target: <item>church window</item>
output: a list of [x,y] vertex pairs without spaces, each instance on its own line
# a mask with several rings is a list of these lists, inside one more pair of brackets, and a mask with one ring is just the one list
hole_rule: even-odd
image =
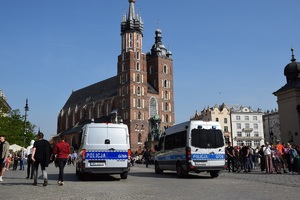
[[169,116],[167,114],[165,117],[165,122],[168,123],[169,121]]
[[122,101],[122,107],[123,109],[126,108],[126,100],[124,98]]
[[140,58],[140,53],[138,51],[136,54],[137,59],[139,60]]
[[132,41],[133,43],[132,39],[133,41],[132,37],[132,33],[130,33],[129,38],[129,47],[132,47]]
[[140,74],[137,74],[137,82],[140,83]]
[[141,99],[138,99],[137,102],[137,107],[140,108],[141,108]]
[[164,80],[164,88],[168,88],[168,80]]
[[168,73],[168,69],[167,65],[164,65],[163,69],[163,73]]
[[149,103],[149,112],[150,116],[149,116],[150,118],[154,117],[157,113],[157,102],[155,98],[153,97],[151,97]]
[[138,113],[138,119],[141,120],[142,119],[142,115],[140,111]]
[[137,95],[141,95],[141,90],[140,86],[137,86]]
[[142,143],[142,136],[139,132],[138,137],[138,143]]
[[138,61],[136,64],[136,70],[139,71],[140,71],[140,63]]
[[165,106],[165,111],[168,111],[169,109],[169,105],[166,101]]
[[154,72],[154,70],[152,64],[149,68],[149,74],[153,74]]

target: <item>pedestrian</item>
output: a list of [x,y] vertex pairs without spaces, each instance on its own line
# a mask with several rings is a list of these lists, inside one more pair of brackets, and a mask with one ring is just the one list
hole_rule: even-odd
[[20,170],[24,170],[25,160],[25,154],[24,147],[22,147],[20,153],[19,154],[20,166]]
[[71,156],[72,158],[72,163],[74,167],[76,162],[77,156],[77,155],[76,151],[73,151]]
[[44,181],[43,186],[47,186],[48,182],[46,167],[48,167],[50,161],[51,149],[50,143],[46,140],[44,139],[44,135],[41,131],[37,134],[37,138],[38,140],[34,142],[32,150],[32,158],[34,169],[34,174],[33,176],[34,180],[33,185],[35,186],[37,185],[38,169],[39,165],[41,165],[42,175],[43,173],[43,179]]
[[19,160],[19,155],[18,151],[15,151],[13,155],[13,170],[14,172],[17,168]]
[[274,172],[272,158],[271,151],[271,147],[269,143],[267,141],[264,148],[264,150],[263,148],[265,159],[266,173],[272,174]]
[[11,160],[11,156],[10,153],[6,159],[5,164],[5,170],[8,171],[9,171]]
[[0,182],[4,181],[3,180],[3,176],[5,171],[5,166],[4,168],[6,160],[9,154],[9,143],[5,140],[5,136],[4,135],[0,135]]
[[251,172],[250,169],[249,158],[248,160],[249,154],[249,147],[247,146],[243,143],[242,144],[242,150],[241,148],[242,155],[242,159],[244,172]]
[[143,159],[145,160],[146,168],[148,168],[149,162],[151,156],[150,153],[146,147],[144,154],[143,155]]
[[[228,145],[225,150],[226,154],[227,162],[228,173],[229,171],[230,173],[232,168],[232,172],[235,172],[234,166],[235,162],[235,151],[232,145],[231,146],[231,142],[228,142]],[[231,167],[230,168],[230,163],[233,166]]]
[[266,145],[261,145],[261,146],[258,151],[258,156],[260,160],[260,165],[261,171],[265,171],[265,161],[264,150],[263,150],[265,146]]
[[[286,173],[287,173],[284,159],[284,147],[282,143],[281,144],[280,140],[276,140],[277,146],[277,148],[279,152],[279,158],[278,156],[282,169],[283,167],[283,172]],[[280,171],[281,173],[281,168],[279,169]]]
[[70,152],[70,145],[66,142],[65,142],[63,134],[62,136],[61,134],[60,139],[61,141],[57,143],[54,147],[53,151],[53,155],[56,155],[56,161],[59,169],[58,184],[59,186],[63,186],[64,184],[64,168],[67,162]]
[[32,152],[33,148],[34,140],[31,140],[30,144],[31,145],[27,147],[27,175],[26,179],[28,179],[30,176],[30,179],[33,179],[34,168],[33,165],[32,156]]
[[293,147],[291,144],[290,147],[289,153],[290,157],[291,169],[290,174],[297,174],[298,169],[296,160],[299,158],[298,152],[297,151],[294,144]]

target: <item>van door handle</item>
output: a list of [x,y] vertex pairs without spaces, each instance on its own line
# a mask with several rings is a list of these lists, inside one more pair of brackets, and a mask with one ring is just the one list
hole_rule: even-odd
[[113,148],[108,149],[111,151],[116,150]]

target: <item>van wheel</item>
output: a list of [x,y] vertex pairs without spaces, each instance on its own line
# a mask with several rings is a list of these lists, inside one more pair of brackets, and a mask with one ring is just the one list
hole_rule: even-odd
[[158,162],[155,162],[155,173],[158,174],[162,174],[163,172],[164,171],[160,169]]
[[219,171],[210,171],[210,174],[212,178],[215,178],[219,176]]
[[120,175],[121,179],[127,179],[128,173],[129,172],[125,172],[121,174]]
[[181,164],[181,163],[178,162],[176,165],[176,168],[177,176],[180,178],[187,176],[187,172],[185,171],[184,170]]

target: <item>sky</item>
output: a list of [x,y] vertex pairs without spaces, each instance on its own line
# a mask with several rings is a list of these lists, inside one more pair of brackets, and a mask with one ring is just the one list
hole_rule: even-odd
[[[154,43],[155,31],[158,27],[162,32],[162,42],[173,55],[175,115],[175,123],[186,121],[198,111],[219,104],[249,106],[256,111],[259,107],[264,111],[277,109],[277,98],[272,94],[285,84],[284,67],[291,61],[291,48],[294,48],[295,59],[300,58],[300,49],[299,0],[250,0],[227,0],[136,0],[135,9],[141,16],[144,22],[143,41],[143,52],[148,53]],[[29,102],[28,120],[37,126],[36,133],[39,129],[49,138],[57,132],[57,116],[72,92],[100,81],[115,76],[117,72],[117,57],[121,51],[120,25],[123,14],[128,12],[129,5],[128,0],[25,0],[0,0],[0,88],[4,93],[11,108],[20,110],[21,114],[25,114],[24,108],[27,97]]]

